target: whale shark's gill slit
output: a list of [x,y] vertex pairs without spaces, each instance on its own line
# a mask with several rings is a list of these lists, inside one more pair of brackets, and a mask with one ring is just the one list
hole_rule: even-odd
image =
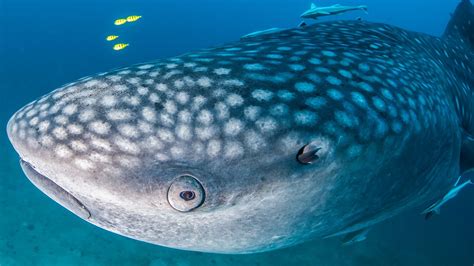
[[318,153],[321,149],[321,148],[311,144],[307,144],[300,149],[297,154],[297,161],[303,165],[307,165],[312,164],[318,160],[319,160],[320,156],[319,157]]

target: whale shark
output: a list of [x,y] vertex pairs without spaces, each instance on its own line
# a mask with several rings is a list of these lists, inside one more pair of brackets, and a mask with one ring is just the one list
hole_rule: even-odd
[[473,99],[474,81],[474,9],[469,0],[462,0],[442,36],[438,37],[410,31],[386,24],[363,21],[332,21],[255,36],[216,47],[96,74],[65,85],[33,101],[17,111],[7,123],[8,137],[19,156],[22,169],[31,182],[51,198],[84,220],[106,230],[135,239],[177,249],[233,254],[262,252],[291,246],[313,239],[345,235],[348,242],[362,241],[371,227],[405,211],[435,203],[452,189],[454,181],[474,166],[474,103]]

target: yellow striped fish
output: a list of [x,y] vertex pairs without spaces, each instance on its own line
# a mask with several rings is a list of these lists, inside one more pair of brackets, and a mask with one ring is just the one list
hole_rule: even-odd
[[110,35],[106,37],[107,42],[108,41],[112,41],[118,38],[120,36],[114,35]]
[[117,25],[122,25],[126,23],[127,21],[127,19],[122,18],[120,19],[115,20],[114,24]]
[[119,44],[115,44],[113,47],[113,49],[117,51],[120,50],[121,50],[127,47],[128,46],[130,45],[127,43],[117,43]]
[[130,16],[128,16],[126,20],[128,21],[126,22],[134,22],[140,19],[142,16],[134,15]]

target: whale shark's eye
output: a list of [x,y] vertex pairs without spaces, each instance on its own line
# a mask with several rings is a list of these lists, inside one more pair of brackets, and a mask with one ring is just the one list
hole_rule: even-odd
[[183,200],[188,201],[193,200],[195,197],[195,193],[192,191],[182,191],[180,194],[180,196]]
[[205,192],[202,186],[199,181],[195,178],[189,175],[183,175],[173,180],[173,181],[169,188],[168,193],[168,201],[171,206],[175,209],[182,212],[187,212],[195,209],[202,205],[204,201],[205,196]]

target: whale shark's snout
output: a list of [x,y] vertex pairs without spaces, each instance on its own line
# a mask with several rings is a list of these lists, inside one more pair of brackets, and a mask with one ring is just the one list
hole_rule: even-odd
[[32,183],[45,194],[78,216],[86,220],[90,218],[91,214],[87,208],[80,201],[67,191],[46,176],[38,172],[35,166],[24,160],[34,158],[37,156],[36,152],[40,145],[39,141],[37,139],[27,138],[28,133],[25,131],[39,130],[39,128],[32,127],[23,123],[24,120],[19,120],[15,114],[9,121],[7,125],[7,134],[10,141],[20,155],[20,165],[25,174]]

